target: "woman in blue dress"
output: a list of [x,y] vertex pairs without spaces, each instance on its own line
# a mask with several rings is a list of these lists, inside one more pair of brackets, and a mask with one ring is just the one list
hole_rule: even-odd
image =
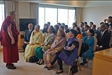
[[81,65],[85,65],[87,63],[86,59],[92,59],[94,55],[93,53],[94,51],[94,36],[93,38],[94,34],[94,30],[90,29],[87,31],[87,36],[83,37],[83,39],[82,39],[84,43],[86,43],[88,46],[88,50],[82,54],[83,62],[82,61]]

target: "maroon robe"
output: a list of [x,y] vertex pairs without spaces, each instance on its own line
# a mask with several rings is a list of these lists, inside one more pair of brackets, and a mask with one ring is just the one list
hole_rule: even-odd
[[[5,63],[15,63],[19,60],[18,49],[18,45],[17,44],[18,40],[18,36],[19,32],[17,30],[15,22],[12,20],[10,16],[8,16],[4,21],[2,25],[1,32],[1,43],[3,46],[3,58]],[[9,37],[7,29],[10,24],[12,25],[11,28],[12,33],[15,41],[15,44],[11,44],[11,38]]]

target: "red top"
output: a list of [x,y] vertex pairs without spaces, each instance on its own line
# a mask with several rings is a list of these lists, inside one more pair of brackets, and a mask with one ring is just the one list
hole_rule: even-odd
[[[16,27],[16,25],[14,21],[12,20],[10,16],[7,16],[7,17],[4,21],[2,25],[1,31],[0,35],[1,33],[1,44],[6,47],[9,47],[17,44],[18,40],[18,35],[19,33]],[[12,24],[11,29],[15,42],[16,43],[12,45],[11,43],[11,39],[8,34],[7,28],[11,23],[11,26]]]

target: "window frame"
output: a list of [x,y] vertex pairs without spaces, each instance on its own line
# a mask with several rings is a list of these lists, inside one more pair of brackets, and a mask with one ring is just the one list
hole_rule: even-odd
[[[43,7],[44,9],[44,22],[45,24],[45,19],[46,15],[45,12],[46,14],[45,8],[56,8],[57,10],[57,24],[58,22],[58,9],[68,9],[67,22],[68,27],[69,27],[68,23],[69,25],[69,10],[74,10],[75,11],[74,16],[74,21],[76,21],[76,8],[74,7],[61,6],[55,5],[51,5],[43,4],[39,4],[39,7]],[[70,28],[71,28],[71,27],[70,26]]]

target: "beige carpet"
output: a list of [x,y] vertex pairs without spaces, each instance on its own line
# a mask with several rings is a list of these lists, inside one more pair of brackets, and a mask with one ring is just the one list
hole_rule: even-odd
[[[5,63],[3,63],[2,52],[0,52],[0,75],[57,75],[55,73],[57,69],[58,71],[58,66],[55,67],[55,69],[49,71],[43,68],[44,66],[45,65],[41,65],[41,66],[34,63],[26,63],[24,60],[22,51],[20,54],[19,52],[20,59],[18,63],[14,65],[18,66],[17,67],[17,69],[15,70],[10,70],[5,67]],[[85,66],[81,66],[81,68],[82,70],[75,74],[73,75],[92,75],[91,71],[92,67],[91,69],[91,63],[92,63],[90,60],[88,68],[85,64]],[[58,75],[68,75],[68,66],[64,64],[64,73]]]

